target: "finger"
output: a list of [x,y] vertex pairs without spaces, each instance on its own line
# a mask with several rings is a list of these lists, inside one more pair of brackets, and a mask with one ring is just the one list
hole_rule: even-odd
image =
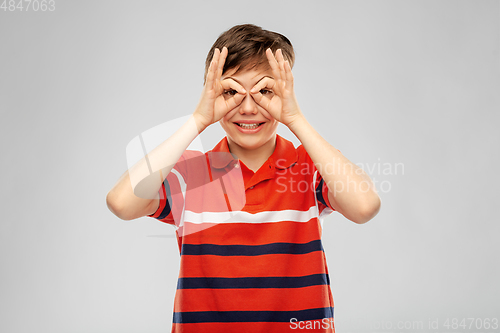
[[284,90],[287,84],[286,79],[285,63],[285,60],[283,56],[282,51],[281,49],[278,49],[276,53],[276,58],[278,62],[279,65],[280,75],[281,80],[279,82],[279,87]]
[[[255,101],[258,104],[262,107],[267,110],[274,92],[273,88],[276,88],[275,80],[267,77],[260,81],[254,86],[250,92],[252,97]],[[262,94],[263,89],[272,91],[268,94]]]
[[226,96],[224,96],[228,110],[231,110],[240,104],[246,96],[246,90],[239,83],[232,79],[227,78],[229,79],[225,79],[220,82],[223,89],[224,90],[233,90],[237,91],[237,94]]
[[215,71],[216,66],[217,68],[217,61],[219,57],[219,50],[216,48],[213,55],[212,60],[210,64],[207,77],[206,84],[207,89],[212,89],[214,85]]
[[274,76],[276,80],[279,80],[281,78],[280,75],[279,65],[277,61],[270,48],[269,47],[266,51],[266,55],[273,73],[273,77]]
[[287,83],[291,84],[290,85],[290,87],[293,87],[293,76],[291,67],[289,61],[287,61],[289,60],[285,61],[285,70]]
[[252,93],[252,95],[251,95],[255,102],[262,107],[267,110],[267,106],[269,105],[269,99],[264,97],[265,96],[258,92],[256,93]]
[[232,118],[238,111],[236,108],[229,108],[228,106],[228,110],[229,110],[224,116],[224,118],[228,120]]
[[233,89],[237,91],[239,95],[240,94],[246,94],[246,90],[240,84],[234,80],[229,78],[228,78],[221,81],[220,80],[221,85],[224,90]]
[[223,71],[223,69],[228,52],[228,49],[224,46],[222,49],[222,51],[219,56],[218,61],[218,65],[216,73],[216,80],[219,81],[222,75]]
[[213,80],[213,76],[212,72],[214,60],[212,59],[209,66],[208,71],[207,69],[207,74],[205,82],[205,87],[206,87],[210,86]]
[[271,103],[271,99],[259,93],[257,94],[253,94],[251,95],[255,102],[262,108],[261,113],[264,117],[270,120],[275,119],[268,110],[269,110],[269,108]]
[[232,97],[226,100],[226,103],[228,110],[232,110],[239,105],[240,105],[243,100],[246,96],[246,94],[239,93],[232,96]]
[[[287,74],[286,66],[286,62],[285,60],[281,49],[280,48],[277,52],[277,58],[280,65],[280,69],[281,77],[282,81],[281,84],[282,89],[285,89],[286,86],[292,87],[292,83],[293,82],[289,81],[289,77]],[[291,75],[291,70],[290,73]]]
[[283,56],[282,51],[281,49],[278,49],[276,53],[276,58],[278,62],[280,70],[281,78],[284,79],[286,78],[285,70],[284,66],[285,60]]
[[274,79],[267,77],[265,77],[257,83],[250,91],[251,94],[260,94],[260,92],[262,89],[266,89],[273,90],[273,87],[274,89],[276,83]]

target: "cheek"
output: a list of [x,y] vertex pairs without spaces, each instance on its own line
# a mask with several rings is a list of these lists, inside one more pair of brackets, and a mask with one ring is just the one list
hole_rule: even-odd
[[220,125],[224,132],[229,133],[232,129],[230,125],[231,125],[231,123],[226,121],[223,119],[222,118],[219,122]]

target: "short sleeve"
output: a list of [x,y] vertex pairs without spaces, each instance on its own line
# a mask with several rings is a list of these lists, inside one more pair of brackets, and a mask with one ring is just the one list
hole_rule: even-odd
[[196,157],[204,156],[204,154],[198,151],[194,151],[186,150],[167,176],[164,180],[159,191],[159,206],[155,213],[147,216],[157,219],[162,222],[174,225],[178,225],[184,209],[185,194],[189,176],[189,162]]
[[[160,221],[170,224],[175,224],[173,216],[172,211],[173,202],[170,188],[169,181],[175,184],[176,182],[172,177],[168,177],[164,179],[164,180],[159,191],[159,206],[156,211],[156,212],[148,216],[159,220]],[[169,175],[173,174],[171,171]]]
[[300,155],[303,158],[309,166],[308,169],[311,170],[310,174],[313,178],[314,184],[315,194],[319,212],[320,215],[326,215],[336,210],[331,204],[329,200],[328,195],[329,190],[326,183],[314,164],[314,163],[308,154],[303,146],[301,144],[298,148],[299,157]]
[[331,209],[332,211],[336,211],[335,210],[331,205],[328,198],[328,192],[329,190],[326,184],[320,174],[317,172],[316,189],[316,198],[318,203],[319,213],[321,214],[327,208]]
[[[318,203],[320,215],[327,207],[333,211],[336,211],[331,204],[328,197],[329,188],[317,169],[314,167],[315,172],[317,172],[316,184],[315,185],[316,192],[316,196]],[[339,152],[341,151],[337,149]]]

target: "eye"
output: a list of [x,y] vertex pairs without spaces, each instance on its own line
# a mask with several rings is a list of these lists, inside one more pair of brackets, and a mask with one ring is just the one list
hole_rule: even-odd
[[233,96],[237,94],[238,92],[236,90],[232,89],[230,90],[228,90],[224,91],[225,96],[226,95]]
[[262,89],[261,88],[260,93],[264,95],[269,94],[273,93],[272,92],[271,90],[266,89]]

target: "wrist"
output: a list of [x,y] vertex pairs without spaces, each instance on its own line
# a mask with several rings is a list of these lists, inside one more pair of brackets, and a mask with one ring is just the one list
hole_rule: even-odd
[[200,115],[195,111],[196,112],[192,115],[197,128],[199,134],[209,126],[209,125],[206,124],[206,119],[204,119],[204,117]]
[[307,124],[307,120],[306,119],[300,111],[286,126],[290,129],[290,131],[296,135],[300,130],[300,128],[306,125]]

